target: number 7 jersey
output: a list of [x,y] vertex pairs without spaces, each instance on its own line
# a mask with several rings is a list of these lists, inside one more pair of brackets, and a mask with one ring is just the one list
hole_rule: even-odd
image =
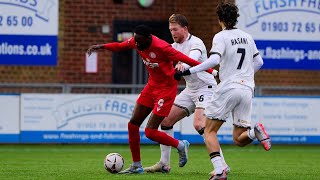
[[221,85],[218,86],[223,86],[230,85],[231,89],[234,83],[234,86],[239,87],[239,86],[235,84],[241,84],[249,87],[253,90],[255,85],[254,80],[254,65],[253,58],[259,54],[255,43],[251,35],[241,30],[237,29],[233,29],[227,30],[225,29],[215,35],[213,39],[212,46],[209,54],[217,54],[221,57],[220,60],[219,76]]

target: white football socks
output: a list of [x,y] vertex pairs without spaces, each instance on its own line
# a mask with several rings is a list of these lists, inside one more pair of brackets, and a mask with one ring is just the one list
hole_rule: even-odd
[[[160,162],[164,164],[165,165],[169,165],[170,163],[171,147],[172,146],[168,146],[160,144],[161,151],[161,155]],[[169,129],[171,130],[162,130],[160,131],[164,132],[170,136],[173,137],[173,129]]]
[[220,155],[222,163],[224,168],[227,168],[228,165],[226,164],[223,154],[221,147],[220,150]]
[[250,129],[250,131],[248,128],[247,133],[248,136],[251,140],[255,140],[256,138],[255,134],[254,129]]
[[214,167],[215,173],[218,174],[222,174],[222,173],[224,169],[222,161],[222,158],[219,156],[217,156],[213,158],[212,157],[211,161]]

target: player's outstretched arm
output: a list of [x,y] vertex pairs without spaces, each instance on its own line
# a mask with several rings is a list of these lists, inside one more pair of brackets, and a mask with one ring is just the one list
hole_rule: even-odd
[[181,72],[182,71],[177,71],[174,76],[175,79],[179,81],[180,80],[182,76],[186,76],[191,74],[206,70],[212,70],[211,72],[212,75],[215,76],[219,73],[218,72],[217,70],[213,70],[210,68],[216,66],[218,63],[219,65],[220,57],[220,56],[216,54],[215,55],[211,55],[208,59],[200,64],[197,65],[185,71]]
[[[170,46],[168,46],[163,49],[165,53],[166,53],[168,57],[171,61],[178,62],[180,61],[185,63],[191,66],[196,66],[202,63],[200,63],[200,62],[190,58],[182,53],[176,50]],[[206,71],[211,74],[213,71],[213,69],[209,68],[206,69]]]
[[93,52],[97,51],[98,50],[103,48],[103,44],[99,44],[95,45],[92,45],[88,48],[87,53],[89,57],[92,53]]
[[189,70],[191,74],[206,70],[210,68],[214,67],[219,64],[220,60],[220,56],[217,54],[212,54],[207,60],[196,66],[190,68]]
[[[191,50],[189,53],[188,57],[192,59],[200,61],[199,60],[200,56],[201,58],[201,53],[203,53],[199,50]],[[189,66],[189,65],[185,63],[180,62],[176,64],[175,69],[179,71],[183,71],[182,72],[190,68],[192,66]]]
[[100,49],[106,49],[111,51],[114,52],[122,51],[127,50],[134,48],[132,45],[133,44],[128,41],[130,40],[122,42],[121,43],[117,42],[115,42],[104,44],[99,44],[90,46],[87,51],[88,55],[90,56],[92,52],[94,52]]

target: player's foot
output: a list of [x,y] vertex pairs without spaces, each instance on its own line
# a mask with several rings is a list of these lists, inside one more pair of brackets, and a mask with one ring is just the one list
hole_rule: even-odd
[[254,125],[254,130],[256,138],[258,139],[263,146],[266,151],[269,151],[271,148],[271,141],[270,137],[265,130],[264,126],[260,123],[256,123],[255,127]]
[[184,149],[180,151],[178,151],[179,155],[179,167],[182,167],[187,163],[188,159],[188,151],[190,143],[186,140],[181,141],[184,143]]
[[[225,174],[229,174],[231,170],[232,169],[228,166],[223,170],[227,173]],[[214,170],[210,172],[209,175],[213,176],[216,175],[215,170]]]
[[210,177],[209,180],[227,180],[227,175],[226,170],[222,170],[224,171],[220,174],[215,174]]
[[144,171],[152,173],[156,172],[169,173],[171,169],[172,168],[168,165],[165,165],[161,162],[157,162],[155,165],[148,167],[144,168]]
[[143,167],[138,167],[131,165],[129,168],[119,172],[118,174],[140,174],[144,173],[144,171]]

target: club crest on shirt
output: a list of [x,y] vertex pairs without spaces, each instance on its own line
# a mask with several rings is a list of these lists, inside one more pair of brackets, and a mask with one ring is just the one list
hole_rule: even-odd
[[150,57],[154,59],[155,57],[156,59],[156,54],[154,52],[150,52],[149,55]]

